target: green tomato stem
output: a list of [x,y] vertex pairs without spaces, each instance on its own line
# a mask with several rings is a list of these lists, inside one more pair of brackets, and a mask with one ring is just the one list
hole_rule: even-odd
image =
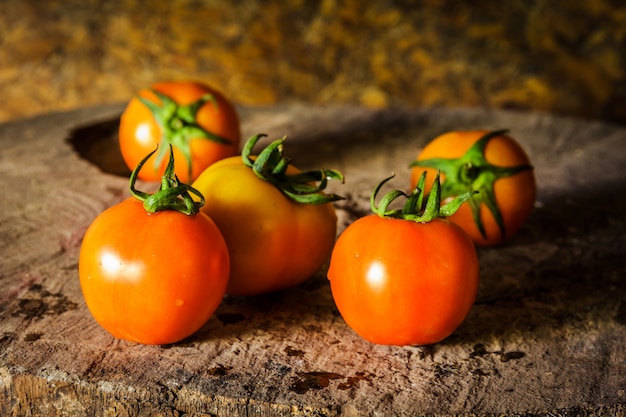
[[155,167],[159,167],[168,149],[168,145],[172,145],[183,154],[187,163],[190,177],[192,172],[191,139],[204,139],[223,144],[231,144],[230,140],[210,132],[206,130],[197,124],[196,116],[201,107],[208,102],[217,107],[217,102],[213,94],[205,94],[197,100],[187,105],[180,105],[170,97],[156,90],[149,90],[158,98],[160,103],[152,101],[140,96],[137,97],[150,111],[161,131],[161,137],[159,145],[159,151],[155,159]]
[[[472,191],[461,194],[442,206],[441,203],[441,196],[440,175],[438,171],[430,193],[424,203],[423,192],[426,175],[425,171],[420,177],[418,183],[411,193],[407,194],[399,190],[392,190],[388,192],[381,198],[380,202],[376,206],[376,197],[383,185],[396,176],[394,174],[382,180],[375,188],[370,197],[370,204],[372,212],[382,217],[408,220],[417,222],[426,223],[438,218],[448,217],[455,213],[461,206],[464,203],[471,199],[479,191]],[[406,201],[402,209],[388,209],[389,205],[399,197],[405,197]]]
[[248,139],[242,150],[241,157],[244,165],[252,169],[257,177],[272,184],[290,199],[299,203],[316,205],[344,199],[340,196],[335,194],[327,194],[323,192],[331,178],[344,182],[344,176],[337,170],[322,169],[290,174],[286,173],[291,161],[283,155],[283,144],[286,139],[285,137],[275,140],[268,145],[253,159],[250,155],[252,150],[259,140],[267,135],[258,134]]
[[[151,194],[137,190],[135,186],[138,174],[145,163],[157,150],[150,152],[137,166],[130,175],[129,186],[131,194],[138,199],[143,202],[144,209],[149,213],[155,213],[159,211],[172,210],[180,212],[187,215],[196,215],[205,202],[204,197],[198,190],[186,184],[180,182],[174,171],[174,161],[172,145],[170,145],[170,152],[169,161],[161,180],[161,186],[158,192]],[[194,201],[190,193],[199,197],[200,201]]]

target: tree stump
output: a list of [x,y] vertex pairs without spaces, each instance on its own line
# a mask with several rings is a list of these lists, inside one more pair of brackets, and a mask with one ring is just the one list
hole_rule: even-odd
[[626,416],[626,299],[624,246],[626,201],[626,129],[620,126],[540,114],[475,110],[372,110],[350,107],[312,107],[304,105],[241,109],[244,138],[263,132],[271,139],[288,135],[285,152],[299,168],[338,168],[346,175],[346,184],[331,184],[331,190],[347,197],[338,203],[339,231],[369,210],[369,194],[376,184],[393,171],[397,174],[390,186],[408,189],[408,165],[427,141],[448,130],[506,128],[524,146],[534,163],[539,187],[536,208],[522,231],[503,247],[479,249],[481,280],[478,298],[468,318],[452,336],[437,345],[398,347],[372,345],[348,329],[334,305],[324,270],[297,288],[248,299],[228,297],[202,329],[184,342],[166,346],[145,346],[114,339],[92,319],[82,297],[76,268],[82,235],[92,220],[103,210],[128,196],[128,172],[118,151],[116,131],[123,105],[116,105],[55,114],[0,125],[0,240],[3,244],[0,271],[0,415],[25,416],[287,416],[298,415],[325,416],[481,416],[510,415],[521,416]]

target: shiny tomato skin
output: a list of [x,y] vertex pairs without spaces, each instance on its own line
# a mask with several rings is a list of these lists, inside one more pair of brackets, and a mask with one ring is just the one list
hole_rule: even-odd
[[[333,203],[317,205],[297,203],[288,198],[272,184],[257,177],[251,169],[243,164],[240,157],[231,157],[220,161],[209,167],[192,185],[205,196],[205,205],[200,209],[214,220],[226,240],[231,260],[231,274],[227,294],[239,296],[252,296],[293,287],[312,277],[329,257],[336,237],[337,218]],[[287,169],[288,175],[299,171],[291,165]]]
[[[191,81],[169,81],[154,84],[150,87],[168,96],[181,105],[187,105],[199,99],[206,94],[212,94],[216,101],[217,107],[211,101],[205,102],[196,115],[197,124],[209,132],[229,140],[230,144],[223,144],[207,139],[192,139],[191,144],[192,172],[190,178],[188,163],[179,149],[174,146],[174,158],[176,162],[175,172],[181,181],[187,183],[191,182],[207,167],[218,160],[235,155],[239,152],[240,140],[240,122],[236,109],[226,96],[216,89],[205,84]],[[132,170],[146,155],[155,150],[161,139],[161,130],[149,109],[135,96],[129,102],[120,119],[119,134],[119,143],[122,156],[127,166]],[[154,167],[154,157],[144,165],[138,176],[142,180],[159,182],[169,159],[164,157],[159,167]],[[156,102],[161,102],[150,89],[142,89],[138,95]]]
[[207,216],[201,213],[190,216],[171,210],[148,214],[139,200],[130,198],[104,211],[92,223],[85,234],[80,252],[79,267],[80,283],[86,304],[96,321],[116,338],[144,344],[168,344],[177,342],[196,332],[212,315],[222,300],[228,282],[229,262],[226,245],[217,227]]
[[[486,233],[486,238],[482,236],[473,218],[470,206],[465,203],[450,219],[464,229],[470,236],[477,246],[493,246],[502,244],[516,234],[525,223],[531,213],[535,202],[537,189],[536,180],[533,170],[527,170],[508,177],[497,180],[494,185],[494,194],[503,218],[506,235],[502,235],[494,218],[485,205],[481,206],[480,213]],[[418,155],[417,160],[424,160],[432,158],[460,158],[475,143],[490,131],[484,130],[447,132],[428,143]],[[530,165],[530,159],[518,142],[508,135],[502,134],[490,140],[485,149],[485,157],[487,161],[496,166],[507,167],[526,165]],[[426,189],[427,193],[437,170],[429,168],[415,167],[411,171],[411,186],[415,187],[422,172],[427,171]],[[441,181],[445,182],[445,175],[441,174]]]
[[407,220],[384,218],[377,215],[368,215],[357,220],[347,227],[339,237],[333,250],[328,272],[332,294],[338,309],[345,321],[358,335],[371,342],[384,345],[427,345],[436,343],[451,335],[465,319],[475,301],[479,279],[479,266],[476,251],[471,240],[459,227],[445,219],[436,219],[428,223],[421,223]]

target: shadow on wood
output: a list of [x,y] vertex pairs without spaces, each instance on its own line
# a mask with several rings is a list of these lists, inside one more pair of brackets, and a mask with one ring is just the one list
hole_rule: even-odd
[[76,151],[80,157],[92,163],[96,166],[104,173],[120,176],[129,177],[131,172],[124,162],[119,148],[118,137],[119,118],[115,118],[79,126],[71,130],[68,141]]

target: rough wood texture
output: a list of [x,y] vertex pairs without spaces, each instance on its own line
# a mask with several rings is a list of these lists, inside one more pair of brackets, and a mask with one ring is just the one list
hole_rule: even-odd
[[467,320],[450,339],[430,347],[388,347],[372,345],[353,334],[336,311],[323,273],[295,289],[256,298],[228,298],[196,336],[174,346],[143,346],[113,339],[93,321],[83,302],[76,273],[81,236],[94,216],[127,195],[127,175],[115,145],[115,131],[121,105],[51,115],[0,126],[0,241],[3,247],[0,274],[0,415],[25,416],[164,416],[411,415],[626,416],[626,301],[623,214],[626,210],[626,129],[617,126],[522,113],[468,111],[374,111],[355,108],[312,108],[303,106],[241,110],[245,135],[266,132],[272,138],[288,134],[286,149],[300,167],[324,166],[342,169],[348,181],[334,188],[350,198],[338,204],[341,228],[367,211],[369,191],[384,176],[395,170],[394,188],[406,188],[409,162],[427,140],[449,129],[509,127],[534,160],[540,189],[537,206],[525,229],[507,246],[480,250],[481,282],[478,300]]

